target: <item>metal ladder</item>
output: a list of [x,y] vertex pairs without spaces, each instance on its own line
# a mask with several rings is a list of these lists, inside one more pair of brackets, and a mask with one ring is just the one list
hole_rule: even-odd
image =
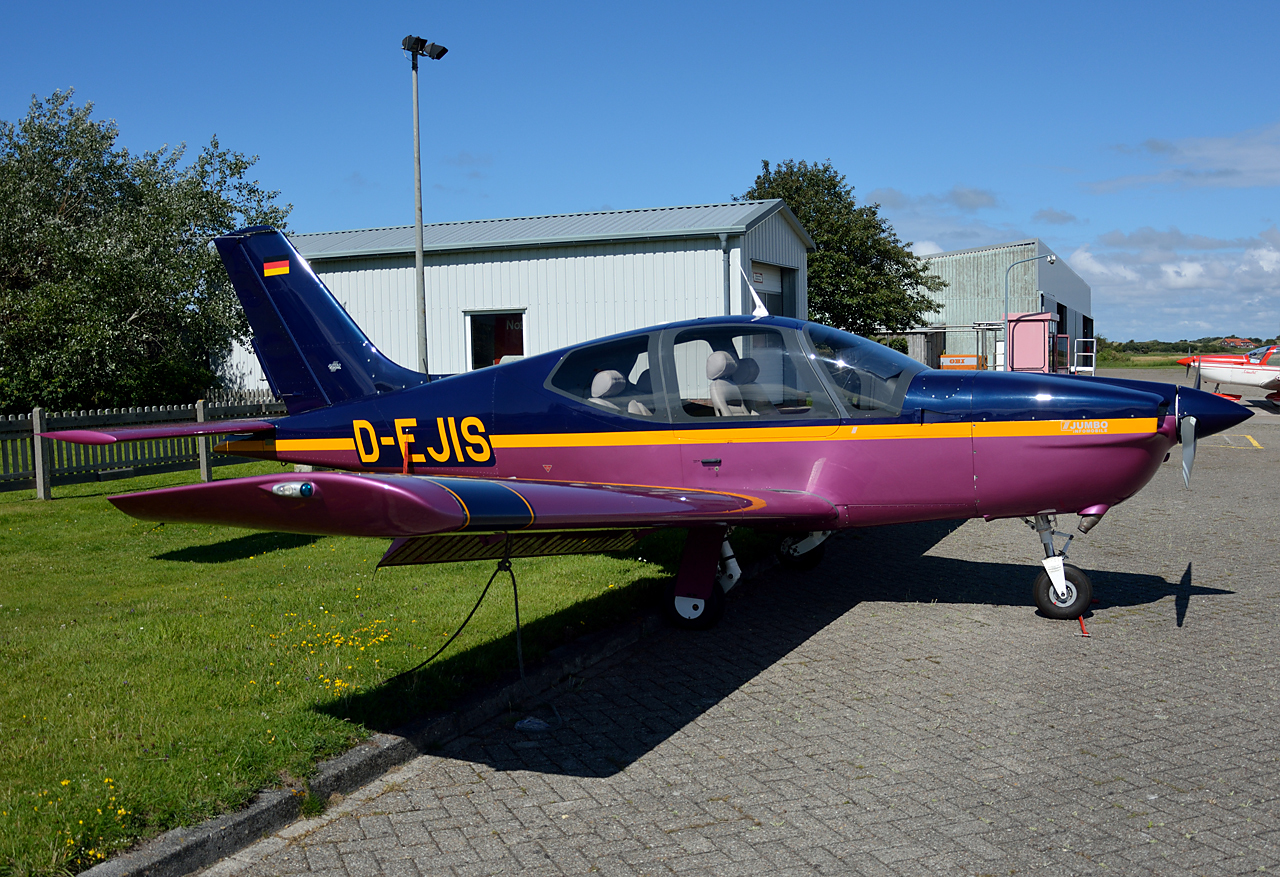
[[1086,374],[1090,376],[1095,376],[1096,356],[1096,338],[1079,338],[1075,340],[1074,364],[1071,370],[1072,374]]

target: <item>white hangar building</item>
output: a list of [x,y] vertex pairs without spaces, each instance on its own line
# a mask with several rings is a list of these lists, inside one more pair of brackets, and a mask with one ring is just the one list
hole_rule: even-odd
[[[1005,296],[1006,272],[1008,277],[1009,305],[1010,314],[1047,314],[1056,323],[1058,352],[1061,360],[1073,360],[1077,340],[1094,337],[1090,286],[1040,239],[1029,239],[1002,244],[923,256],[929,270],[949,284],[942,292],[930,294],[942,304],[938,311],[925,316],[932,325],[946,328],[946,353],[988,355],[988,367],[995,367],[1001,362]],[[999,325],[998,329],[974,330],[974,324]],[[1054,264],[1049,264],[1048,256],[1054,256]],[[1015,353],[1015,368],[1019,356]]]
[[[783,201],[776,200],[432,224],[423,226],[428,362],[433,375],[454,374],[498,363],[504,356],[532,355],[622,331],[689,318],[751,312],[754,308],[746,277],[774,315],[806,317],[806,256],[816,245]],[[411,226],[289,235],[292,243],[376,346],[397,363],[417,370],[414,230]],[[227,382],[252,390],[264,386],[262,372],[251,352],[237,348],[228,365]]]

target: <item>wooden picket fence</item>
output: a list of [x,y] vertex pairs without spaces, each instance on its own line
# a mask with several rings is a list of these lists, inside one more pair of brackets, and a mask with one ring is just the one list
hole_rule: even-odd
[[205,399],[189,406],[166,406],[55,413],[47,413],[38,408],[29,415],[0,417],[0,491],[35,489],[39,498],[50,498],[52,486],[131,477],[137,475],[200,468],[206,481],[212,479],[212,466],[246,462],[246,458],[211,454],[211,447],[220,436],[139,440],[92,446],[36,438],[36,433],[58,430],[119,427],[197,421],[210,421],[284,415],[286,406],[268,392],[236,394],[210,390]]

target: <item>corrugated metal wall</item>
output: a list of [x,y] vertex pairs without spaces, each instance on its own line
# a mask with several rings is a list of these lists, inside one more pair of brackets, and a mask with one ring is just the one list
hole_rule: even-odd
[[525,353],[532,355],[619,332],[665,322],[719,314],[723,309],[722,256],[717,239],[699,239],[679,241],[629,242],[571,247],[428,255],[426,275],[431,372],[453,373],[468,370],[466,313],[479,311],[518,310],[525,311]]
[[[313,265],[317,274],[378,349],[397,363],[417,370],[417,346],[415,297],[414,258],[410,255],[318,262]],[[431,371],[437,371],[436,363],[431,362]]]
[[[939,311],[925,316],[929,323],[966,326],[979,321],[1003,321],[1005,272],[1013,262],[1037,256],[1037,245],[1035,240],[1001,247],[928,257],[929,269],[947,282],[948,288],[934,297],[944,304]],[[1026,263],[1013,268],[1009,275],[1010,310],[1015,313],[1040,310],[1037,281],[1036,263]],[[946,354],[977,354],[977,337],[974,332],[952,331],[947,333]]]
[[[506,310],[524,312],[525,354],[532,355],[615,333],[656,324],[723,313],[723,262],[718,239],[707,238],[479,252],[425,254],[429,369],[434,374],[450,374],[469,370],[467,313]],[[316,273],[375,345],[398,364],[417,369],[416,350],[413,256],[316,261]],[[242,374],[247,388],[262,387],[262,372],[252,352],[242,348],[234,351],[228,372]]]
[[[717,236],[483,251],[429,252],[425,255],[429,370],[438,375],[469,370],[467,313],[510,310],[524,312],[525,354],[533,355],[610,334],[680,320],[724,314],[725,281],[723,253]],[[375,345],[397,363],[416,369],[414,260],[412,254],[312,261],[317,274]],[[731,312],[751,312],[740,268],[752,260],[796,269],[798,314],[806,311],[806,249],[792,227],[777,213],[743,235],[729,238]],[[251,350],[237,348],[225,370],[249,389],[263,388],[262,372]]]
[[[742,246],[745,266],[753,261],[797,269],[796,299],[797,313],[801,318],[807,317],[807,252],[804,245],[786,220],[779,214],[775,214],[746,233]],[[735,287],[739,290],[738,301],[733,304],[736,308],[750,300],[750,294],[741,275],[737,273]],[[752,307],[744,307],[741,312],[750,312]]]

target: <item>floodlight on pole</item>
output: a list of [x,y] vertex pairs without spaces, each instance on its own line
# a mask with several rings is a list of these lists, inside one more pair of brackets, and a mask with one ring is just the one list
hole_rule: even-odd
[[1036,261],[1040,259],[1046,259],[1048,264],[1054,264],[1057,258],[1056,254],[1044,254],[1013,262],[1006,270],[1005,279],[1004,318],[1004,371],[1012,371],[1011,357],[1012,347],[1010,340],[1009,300],[1009,279],[1012,268],[1020,264]]
[[415,211],[415,257],[416,279],[417,340],[418,366],[423,373],[428,373],[425,290],[425,273],[423,251],[423,220],[420,145],[418,67],[418,55],[424,55],[432,60],[440,60],[447,52],[448,48],[409,34],[402,42],[402,48],[411,54],[414,143]]

